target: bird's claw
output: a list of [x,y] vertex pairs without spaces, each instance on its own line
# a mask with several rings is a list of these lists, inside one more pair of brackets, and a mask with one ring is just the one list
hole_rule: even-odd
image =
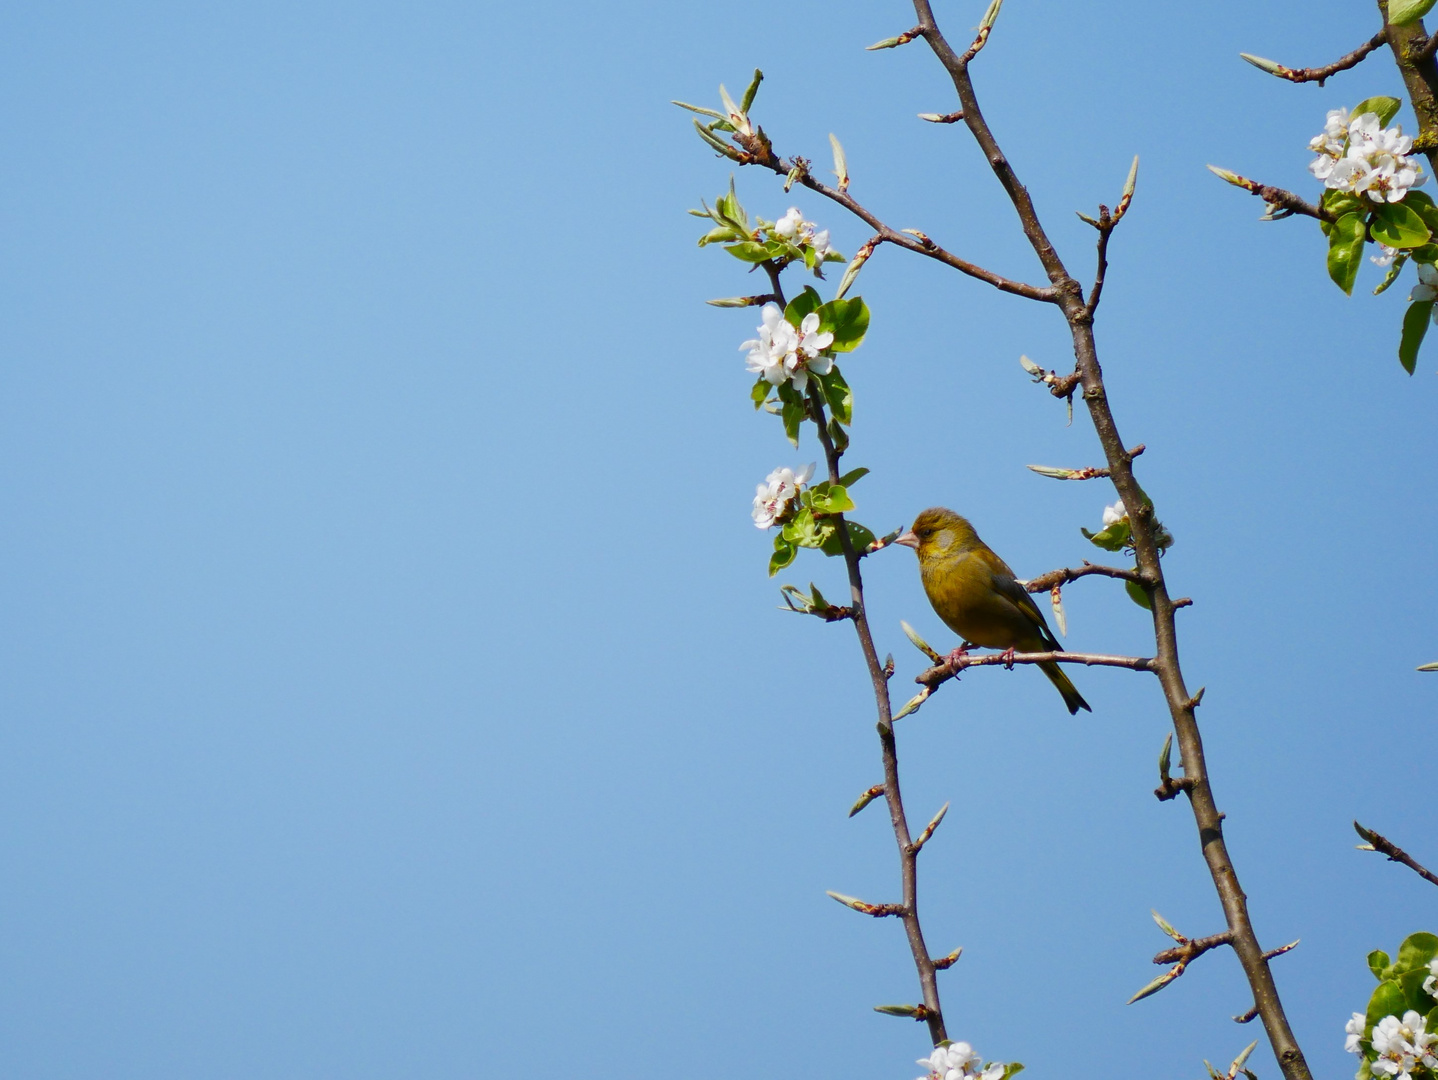
[[1014,665],[1015,647],[1010,647],[1001,654],[1006,670],[1012,670]]
[[961,668],[966,660],[969,652],[969,648],[967,644],[962,644],[945,656],[945,662],[955,673]]

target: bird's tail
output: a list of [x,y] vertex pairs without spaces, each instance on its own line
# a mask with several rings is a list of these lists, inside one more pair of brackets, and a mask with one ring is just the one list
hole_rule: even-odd
[[1045,662],[1037,665],[1056,687],[1062,695],[1070,714],[1076,714],[1080,708],[1091,712],[1091,708],[1058,664],[1054,662]]

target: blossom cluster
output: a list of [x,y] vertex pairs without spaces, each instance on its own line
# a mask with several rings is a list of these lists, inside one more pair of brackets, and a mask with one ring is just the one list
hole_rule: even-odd
[[815,464],[811,463],[796,472],[786,467],[777,468],[767,476],[765,482],[757,485],[752,514],[756,528],[768,529],[787,514],[791,504],[814,473]]
[[1001,1080],[1005,1072],[1005,1063],[995,1062],[981,1068],[981,1059],[967,1042],[955,1042],[936,1047],[932,1055],[916,1062],[928,1070],[927,1074],[917,1080]]
[[1394,1080],[1412,1080],[1414,1071],[1420,1069],[1438,1072],[1438,1032],[1426,1032],[1426,1017],[1414,1010],[1407,1010],[1401,1019],[1395,1015],[1385,1017],[1375,1024],[1368,1039],[1364,1038],[1366,1019],[1364,1014],[1355,1012],[1346,1026],[1345,1051],[1363,1055],[1365,1040],[1377,1056],[1370,1067],[1374,1077],[1388,1077]]
[[1107,527],[1128,518],[1128,511],[1121,496],[1112,506],[1106,506],[1103,511],[1102,518],[1103,527]]
[[1402,200],[1410,188],[1423,184],[1427,177],[1416,157],[1411,156],[1412,138],[1402,134],[1401,126],[1383,129],[1377,113],[1368,112],[1350,118],[1347,108],[1328,111],[1323,132],[1310,141],[1309,148],[1319,155],[1310,163],[1309,170],[1330,189],[1367,195],[1372,201],[1394,203]]
[[771,231],[775,236],[800,246],[808,246],[814,249],[816,260],[822,262],[831,249],[829,230],[816,230],[816,224],[804,219],[800,210],[795,207],[791,207],[774,225]]
[[825,375],[833,368],[833,358],[823,352],[834,342],[833,332],[819,330],[820,318],[817,312],[806,314],[797,328],[785,319],[783,309],[773,302],[764,305],[757,338],[743,342],[739,349],[748,351],[746,362],[749,371],[760,375],[775,387],[790,380],[801,394],[807,389],[809,374]]

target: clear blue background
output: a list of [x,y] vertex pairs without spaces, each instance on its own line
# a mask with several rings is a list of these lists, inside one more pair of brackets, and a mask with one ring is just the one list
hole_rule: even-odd
[[[844,815],[880,771],[869,692],[850,629],[781,615],[748,500],[766,471],[816,458],[751,409],[739,345],[758,319],[701,301],[758,289],[684,212],[729,180],[669,98],[709,103],[766,70],[756,113],[781,150],[827,163],[827,133],[845,141],[858,199],[1000,273],[1041,280],[1013,215],[966,132],[913,119],[957,104],[927,48],[862,52],[914,22],[907,5],[735,0],[729,4],[12,4],[0,19],[3,570],[0,721],[0,1074],[20,1078],[916,1076],[924,1029],[870,1011],[918,993],[899,927],[845,912],[823,890],[895,899],[897,863],[882,808]],[[1394,355],[1406,284],[1375,300],[1372,266],[1348,300],[1325,279],[1319,230],[1306,220],[1259,224],[1260,203],[1208,174],[1210,161],[1316,196],[1305,147],[1328,109],[1401,88],[1386,52],[1321,88],[1281,83],[1238,61],[1242,49],[1305,65],[1331,61],[1377,29],[1371,4],[1087,4],[1011,0],[974,73],[990,119],[1074,271],[1092,273],[1092,234],[1072,213],[1116,200],[1132,154],[1143,156],[1137,200],[1116,238],[1098,337],[1118,423],[1177,542],[1168,560],[1189,684],[1209,688],[1200,713],[1232,850],[1264,945],[1304,940],[1274,966],[1299,1038],[1320,1076],[1348,1075],[1341,1025],[1372,988],[1363,954],[1438,923],[1438,893],[1406,870],[1353,850],[1355,816],[1437,863],[1433,770],[1436,658],[1433,478],[1437,347],[1406,377]],[[942,984],[952,1034],[1041,1075],[1197,1076],[1262,1033],[1229,1020],[1251,1003],[1233,957],[1214,953],[1156,998],[1125,1008],[1163,946],[1150,907],[1195,936],[1223,926],[1187,805],[1152,799],[1167,714],[1154,681],[1124,672],[1076,672],[1095,713],[1071,719],[1037,674],[983,669],[900,726],[911,816],[954,807],[922,861],[923,914],[934,951],[966,950]],[[1083,538],[1112,490],[1037,478],[1024,464],[1096,464],[1092,429],[1025,379],[1019,353],[1060,369],[1072,362],[1059,316],[895,250],[880,250],[860,279],[874,328],[844,369],[855,389],[859,519],[887,531],[934,502],[958,507],[1025,577],[1096,554]],[[921,665],[898,620],[953,645],[926,604],[908,551],[866,562],[879,648],[898,657],[897,696]],[[1152,647],[1146,617],[1109,582],[1086,580],[1066,590],[1072,648],[1140,652]],[[738,179],[750,212],[773,218],[796,203],[850,255],[868,233],[838,210],[750,170]],[[785,578],[842,592],[837,564],[807,555]],[[959,44],[984,3],[938,5]]]

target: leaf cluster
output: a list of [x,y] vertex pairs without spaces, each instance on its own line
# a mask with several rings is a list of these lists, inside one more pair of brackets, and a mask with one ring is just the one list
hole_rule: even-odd
[[1428,966],[1438,953],[1438,936],[1423,931],[1409,935],[1401,944],[1396,959],[1391,959],[1386,952],[1375,950],[1367,956],[1368,966],[1379,983],[1371,996],[1365,1013],[1363,1039],[1364,1060],[1356,1075],[1357,1080],[1371,1080],[1373,1063],[1379,1058],[1371,1043],[1373,1028],[1387,1016],[1402,1016],[1411,1009],[1426,1017],[1428,1030],[1438,1030],[1438,1000],[1422,987],[1432,973]]

